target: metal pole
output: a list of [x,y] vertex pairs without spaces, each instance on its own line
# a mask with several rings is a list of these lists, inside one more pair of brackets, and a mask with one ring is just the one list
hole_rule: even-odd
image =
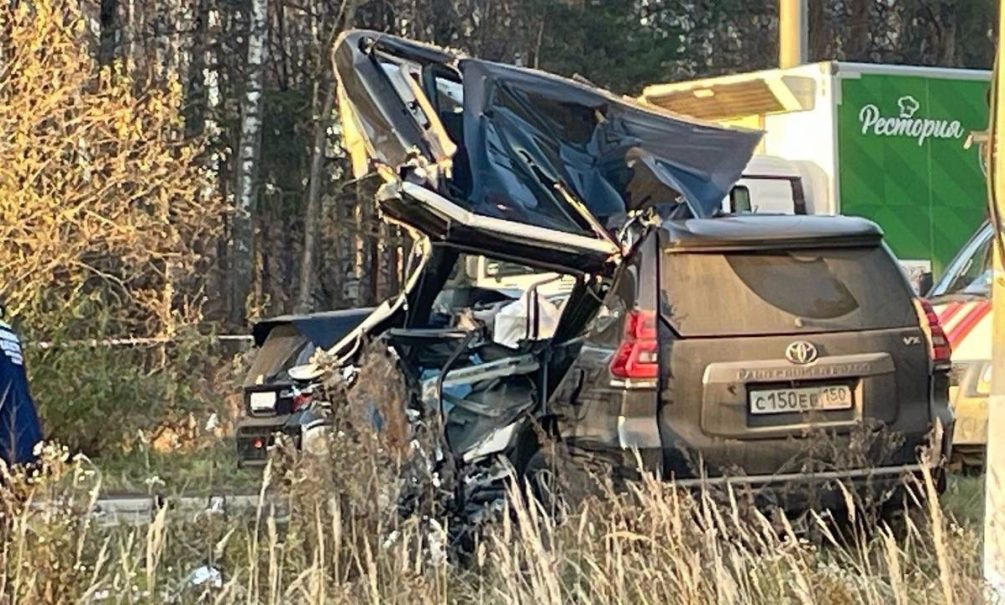
[[1005,310],[1005,262],[1002,235],[1002,219],[1005,215],[1005,155],[998,153],[1005,141],[1005,58],[1003,35],[1005,24],[1005,0],[999,0],[999,23],[994,76],[992,82],[990,135],[986,150],[988,154],[988,184],[990,196],[989,212],[995,232],[994,272],[992,282],[992,385],[987,407],[988,417],[985,487],[984,568],[984,579],[1001,595],[1005,592],[1005,504],[1005,442],[998,440],[998,435],[1005,435]]
[[793,67],[805,63],[807,59],[807,29],[807,0],[779,0],[779,68],[786,68]]

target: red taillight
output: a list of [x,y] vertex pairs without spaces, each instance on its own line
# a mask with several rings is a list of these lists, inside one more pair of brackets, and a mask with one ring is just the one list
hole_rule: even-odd
[[614,355],[610,365],[611,374],[616,378],[625,379],[655,379],[658,375],[658,352],[657,325],[655,312],[632,310],[626,318],[623,339]]
[[915,299],[915,306],[921,328],[925,334],[928,343],[930,359],[934,365],[945,366],[951,364],[951,346],[937,315],[931,305],[926,299]]
[[313,395],[311,391],[296,391],[292,399],[292,407],[293,411],[297,411],[306,408],[310,403]]

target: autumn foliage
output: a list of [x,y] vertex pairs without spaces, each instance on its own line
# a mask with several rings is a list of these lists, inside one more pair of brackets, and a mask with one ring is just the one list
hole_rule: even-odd
[[18,317],[23,329],[37,335],[65,334],[70,326],[74,335],[164,335],[197,318],[208,267],[206,250],[221,221],[223,208],[208,171],[201,168],[200,143],[182,137],[182,91],[176,80],[155,89],[138,86],[119,65],[100,69],[90,53],[84,20],[74,0],[34,0],[0,5],[0,242],[0,293],[11,315]]

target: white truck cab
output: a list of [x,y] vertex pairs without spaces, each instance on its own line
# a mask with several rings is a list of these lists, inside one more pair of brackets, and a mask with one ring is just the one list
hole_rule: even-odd
[[723,202],[722,211],[727,214],[750,213],[779,214],[807,214],[807,183],[796,162],[773,156],[763,155],[755,155],[748,164],[742,175]]
[[471,285],[476,287],[503,290],[524,291],[538,284],[538,292],[547,297],[570,293],[575,283],[575,278],[570,275],[543,272],[514,263],[492,259],[482,256],[464,255],[465,280]]

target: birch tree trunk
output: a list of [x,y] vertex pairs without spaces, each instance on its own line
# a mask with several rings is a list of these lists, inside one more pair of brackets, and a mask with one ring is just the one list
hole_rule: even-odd
[[253,214],[257,199],[263,114],[264,67],[267,54],[267,22],[268,0],[250,0],[251,12],[248,31],[245,85],[241,111],[240,141],[238,151],[234,200],[235,208],[232,224],[230,263],[231,296],[230,305],[232,319],[237,323],[244,323],[249,293],[253,277],[252,243],[253,237]]
[[190,137],[200,136],[204,133],[209,102],[205,73],[207,65],[206,58],[209,48],[210,0],[197,0],[197,6],[190,61],[187,76],[186,106],[184,113],[186,135]]

